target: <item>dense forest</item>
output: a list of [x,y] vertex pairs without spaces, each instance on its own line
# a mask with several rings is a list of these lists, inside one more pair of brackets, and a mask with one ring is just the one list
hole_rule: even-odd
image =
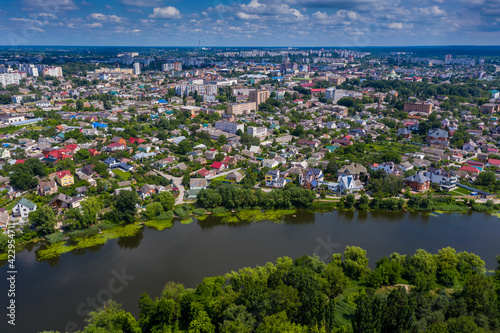
[[[495,271],[486,271],[484,262],[476,255],[465,252],[458,253],[449,247],[432,254],[420,249],[414,255],[402,255],[395,253],[378,261],[372,271],[368,266],[368,258],[363,248],[347,246],[343,254],[333,254],[328,264],[315,257],[304,256],[293,260],[287,257],[279,258],[275,264],[269,263],[262,267],[246,268],[221,276],[206,278],[195,289],[187,289],[183,285],[171,282],[167,284],[159,297],[152,298],[146,293],[140,297],[138,306],[140,311],[138,319],[123,310],[121,306],[111,301],[100,310],[89,314],[84,332],[274,332],[385,332],[500,332],[499,311],[500,267]],[[497,259],[500,265],[500,255]]]

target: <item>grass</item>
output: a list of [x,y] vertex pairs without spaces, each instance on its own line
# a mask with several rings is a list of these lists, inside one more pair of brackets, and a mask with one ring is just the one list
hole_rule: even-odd
[[296,209],[286,210],[274,210],[264,211],[264,212],[259,209],[245,209],[239,211],[235,213],[231,213],[227,212],[222,214],[218,214],[217,216],[222,218],[221,222],[224,223],[252,222],[257,222],[261,221],[268,220],[276,222],[281,222],[283,218],[287,215],[291,215],[296,213]]
[[451,194],[455,196],[459,196],[470,195],[471,191],[470,191],[466,189],[461,187],[457,187],[457,188],[449,192]]
[[131,177],[131,173],[130,172],[126,172],[118,169],[116,169],[112,170],[113,173],[121,177],[126,181]]
[[123,226],[119,226],[111,229],[105,230],[100,234],[91,237],[78,239],[74,244],[67,244],[67,242],[61,242],[53,245],[49,245],[47,248],[39,250],[36,253],[37,260],[45,260],[58,257],[63,254],[76,249],[82,249],[105,244],[109,240],[124,237],[130,237],[136,235],[141,230],[141,226],[133,224]]
[[193,219],[191,218],[187,218],[189,219],[181,220],[181,224],[189,224],[193,222]]
[[160,231],[170,228],[173,226],[172,220],[171,219],[169,220],[153,220],[145,222],[145,225],[150,228]]

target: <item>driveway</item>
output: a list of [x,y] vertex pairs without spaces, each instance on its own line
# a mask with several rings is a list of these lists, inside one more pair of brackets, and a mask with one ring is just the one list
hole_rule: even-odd
[[182,180],[182,177],[174,177],[170,175],[163,173],[159,171],[156,171],[159,175],[169,180],[172,180],[174,184],[179,190],[179,195],[176,199],[176,205],[180,205],[185,203],[184,199],[185,193],[185,187],[181,184]]

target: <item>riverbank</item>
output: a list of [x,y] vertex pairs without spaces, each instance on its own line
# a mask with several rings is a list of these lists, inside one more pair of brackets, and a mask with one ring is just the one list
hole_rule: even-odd
[[[52,244],[39,238],[18,245],[15,253],[20,253],[27,247],[32,248],[39,245],[36,255],[37,260],[42,261],[57,258],[63,254],[76,250],[81,250],[105,244],[108,240],[135,236],[142,230],[143,226],[160,231],[172,228],[176,220],[182,224],[189,224],[195,220],[202,221],[211,216],[220,219],[221,224],[250,223],[268,220],[279,224],[287,216],[294,216],[300,211],[311,213],[329,212],[334,210],[343,211],[392,212],[415,212],[427,215],[447,213],[466,213],[471,211],[489,214],[500,218],[500,209],[497,205],[479,204],[473,203],[469,206],[462,202],[442,203],[433,207],[438,209],[429,210],[417,207],[409,208],[409,203],[402,199],[389,198],[377,201],[377,209],[369,208],[374,204],[364,207],[356,202],[352,207],[346,208],[346,202],[345,197],[338,201],[322,200],[315,201],[309,208],[301,210],[294,209],[264,210],[258,208],[231,210],[221,207],[206,210],[189,205],[181,205],[174,207],[175,217],[173,213],[167,215],[167,219],[152,220],[127,225],[109,226],[99,234],[88,237],[83,236],[65,240]],[[0,258],[0,265],[5,265],[7,258],[7,253],[1,253]]]

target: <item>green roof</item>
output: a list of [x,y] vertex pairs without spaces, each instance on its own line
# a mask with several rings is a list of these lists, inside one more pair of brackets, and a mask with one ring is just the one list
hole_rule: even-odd
[[36,207],[36,205],[34,203],[27,199],[23,197],[15,204],[20,204],[28,208],[28,209],[32,209]]

